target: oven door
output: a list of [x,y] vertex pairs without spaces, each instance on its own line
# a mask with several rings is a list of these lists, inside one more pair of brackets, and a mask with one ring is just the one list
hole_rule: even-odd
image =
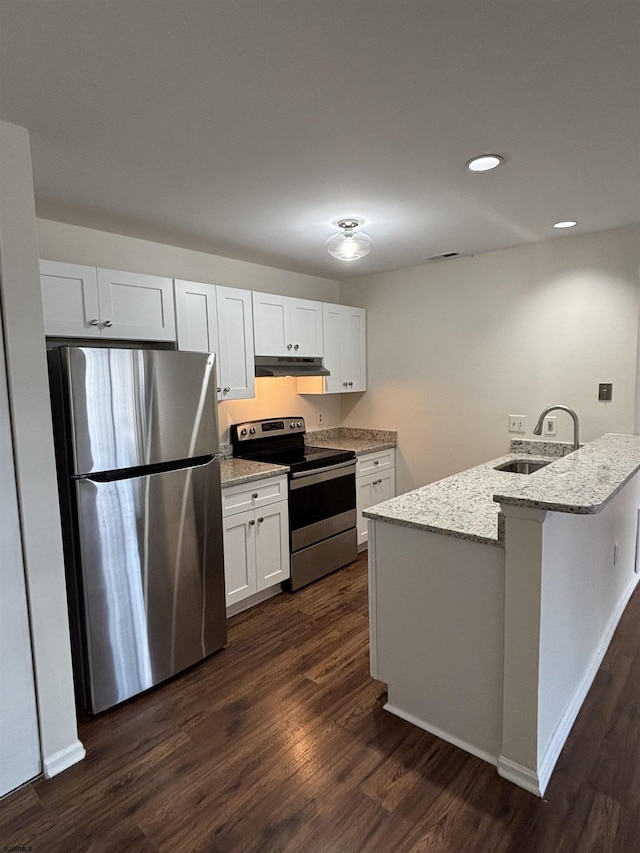
[[301,472],[291,474],[289,503],[291,538],[291,551],[295,552],[355,527],[357,518],[356,513],[355,460]]

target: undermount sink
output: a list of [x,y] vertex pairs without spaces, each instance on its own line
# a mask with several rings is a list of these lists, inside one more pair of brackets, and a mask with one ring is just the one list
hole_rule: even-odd
[[494,470],[502,471],[521,474],[530,474],[544,467],[551,463],[548,461],[539,461],[524,459],[517,459],[495,466]]

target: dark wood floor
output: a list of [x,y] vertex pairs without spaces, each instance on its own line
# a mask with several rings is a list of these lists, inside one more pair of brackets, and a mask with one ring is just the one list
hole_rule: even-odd
[[366,557],[355,564],[293,595],[281,595],[230,620],[229,647],[171,682],[97,718],[81,720],[80,735],[88,753],[87,759],[54,779],[32,783],[0,802],[0,850],[22,844],[37,853],[104,851],[170,851],[330,853],[448,851],[540,853],[633,853],[640,850],[640,595],[634,595],[558,763],[543,801],[501,779],[494,768],[383,711],[384,686],[368,675]]

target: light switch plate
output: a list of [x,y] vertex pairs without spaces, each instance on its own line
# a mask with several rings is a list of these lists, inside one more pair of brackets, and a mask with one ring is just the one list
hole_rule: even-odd
[[601,401],[612,401],[612,383],[599,383],[598,400]]
[[514,433],[522,433],[526,432],[526,415],[508,415],[508,431]]

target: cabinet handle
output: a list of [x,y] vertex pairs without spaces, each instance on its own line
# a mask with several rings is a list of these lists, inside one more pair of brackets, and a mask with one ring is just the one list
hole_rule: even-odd
[[252,495],[252,499],[257,499],[259,496],[259,494],[257,493],[253,493]]
[[293,346],[292,344],[288,344],[287,347],[288,350],[291,350]]
[[99,320],[97,319],[92,319],[89,324],[89,325],[94,326],[99,326]]
[[251,519],[249,522],[250,527],[251,526],[255,525],[255,519]]
[[259,517],[258,520],[259,523],[261,523],[265,520],[264,519],[263,517]]
[[112,321],[110,320],[105,320],[103,324],[104,327],[110,328],[112,325]]
[[298,350],[299,349],[299,345],[297,344],[294,345],[294,350]]
[[222,389],[220,389],[222,388],[218,386],[217,388],[217,392],[220,393]]

